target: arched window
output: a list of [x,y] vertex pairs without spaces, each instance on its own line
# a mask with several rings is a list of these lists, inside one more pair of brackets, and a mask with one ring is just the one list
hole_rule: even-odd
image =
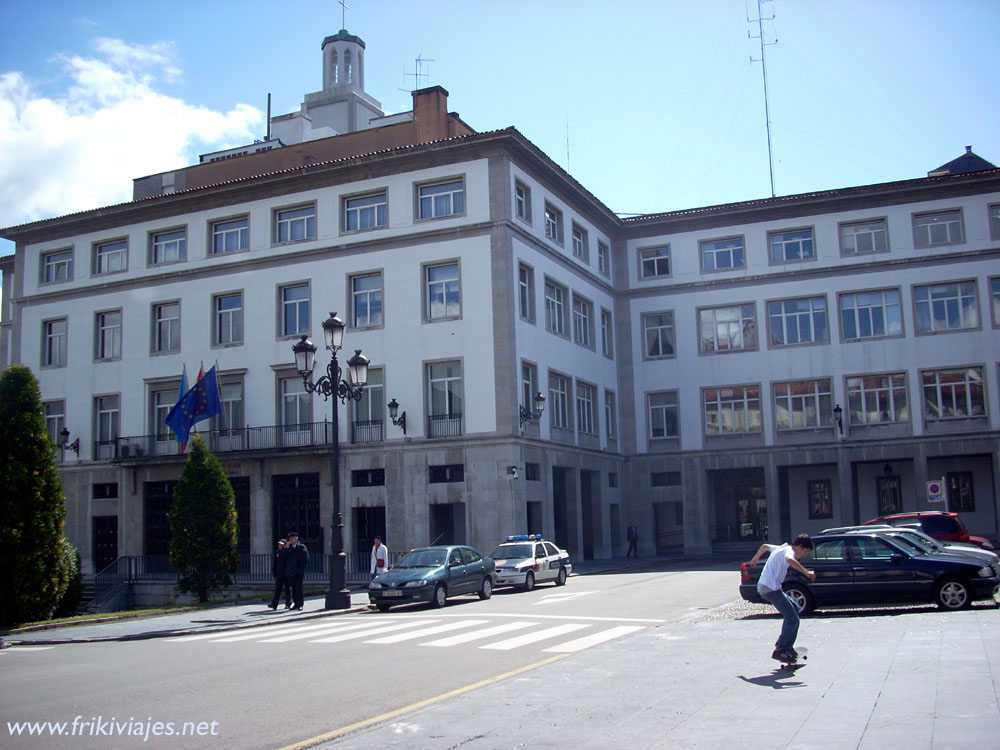
[[338,55],[336,51],[333,51],[330,58],[331,64],[331,75],[330,79],[332,85],[337,85],[339,82],[339,76]]
[[344,55],[344,70],[345,74],[344,79],[344,83],[349,84],[353,82],[352,61],[350,50],[347,50]]

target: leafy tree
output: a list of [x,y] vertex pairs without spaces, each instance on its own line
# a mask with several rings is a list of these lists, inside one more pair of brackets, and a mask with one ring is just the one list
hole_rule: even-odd
[[57,607],[55,614],[59,617],[66,617],[74,615],[82,599],[83,593],[83,588],[80,553],[78,549],[67,537],[62,536],[62,551],[64,563],[67,569],[68,577],[68,585]]
[[230,585],[232,581],[230,574],[236,571],[239,563],[237,522],[235,504],[235,494],[220,462],[205,446],[197,434],[193,440],[186,467],[174,490],[174,498],[168,515],[172,536],[170,544],[170,562],[180,573],[178,588],[182,591],[197,594],[200,602],[208,602],[210,590]]
[[66,513],[63,487],[54,459],[54,447],[47,432],[38,383],[30,369],[22,365],[11,365],[0,377],[0,526],[0,622],[5,624],[50,619],[70,583],[63,543],[63,529]]

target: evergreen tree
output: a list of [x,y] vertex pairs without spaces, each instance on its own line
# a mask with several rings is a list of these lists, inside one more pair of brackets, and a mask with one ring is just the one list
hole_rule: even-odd
[[174,496],[169,515],[171,533],[170,562],[180,573],[178,588],[182,591],[197,594],[201,603],[209,600],[209,590],[231,585],[231,574],[237,570],[239,563],[237,544],[237,526],[234,491],[217,457],[206,448],[200,437],[196,435],[193,440],[186,467],[174,490]]
[[38,383],[30,369],[22,365],[11,365],[0,377],[0,526],[0,623],[9,624],[50,618],[68,587],[69,577],[63,543],[63,528],[66,512],[62,482],[55,463],[55,449],[47,432]]

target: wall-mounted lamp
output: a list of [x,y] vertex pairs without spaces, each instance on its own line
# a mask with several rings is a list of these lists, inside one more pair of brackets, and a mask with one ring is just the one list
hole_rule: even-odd
[[64,450],[72,450],[79,458],[80,441],[78,437],[71,443],[69,442],[70,432],[67,427],[61,431],[62,443],[61,448]]
[[511,479],[516,481],[519,477],[519,471],[517,466],[511,465],[507,467],[507,476]]
[[883,468],[883,472],[885,476],[893,476],[893,469],[891,465],[887,462]]
[[524,421],[535,420],[539,420],[544,409],[545,396],[540,392],[535,395],[533,401],[534,411],[527,410],[523,405],[519,405],[520,415],[520,423],[523,427]]
[[401,427],[405,436],[406,432],[406,413],[405,411],[399,414],[399,405],[396,399],[394,397],[387,405],[389,412],[390,419],[395,426]]
[[835,421],[838,427],[839,433],[843,436],[843,423],[842,418],[843,410],[841,406],[838,404],[834,406],[833,412]]

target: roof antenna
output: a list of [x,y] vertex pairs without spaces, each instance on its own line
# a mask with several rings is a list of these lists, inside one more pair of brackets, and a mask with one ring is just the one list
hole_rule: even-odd
[[[766,125],[768,150],[771,197],[775,197],[771,123],[769,115],[769,100],[767,79],[765,50],[767,46],[773,46],[777,44],[777,38],[772,42],[766,42],[763,26],[763,22],[774,20],[774,15],[768,18],[763,18],[761,10],[764,2],[769,2],[772,0],[757,0],[757,18],[752,20],[747,12],[747,23],[756,23],[758,28],[758,36],[752,36],[748,30],[748,38],[760,40],[761,59],[762,66]],[[751,62],[757,61],[751,55]]]
[[420,77],[428,78],[430,74],[422,72],[422,64],[426,62],[435,62],[436,60],[422,57],[422,53],[419,53],[415,61],[415,73],[407,73],[404,65],[404,79],[410,76],[414,76],[414,89],[400,89],[400,91],[405,91],[410,92],[421,88],[420,81]]

